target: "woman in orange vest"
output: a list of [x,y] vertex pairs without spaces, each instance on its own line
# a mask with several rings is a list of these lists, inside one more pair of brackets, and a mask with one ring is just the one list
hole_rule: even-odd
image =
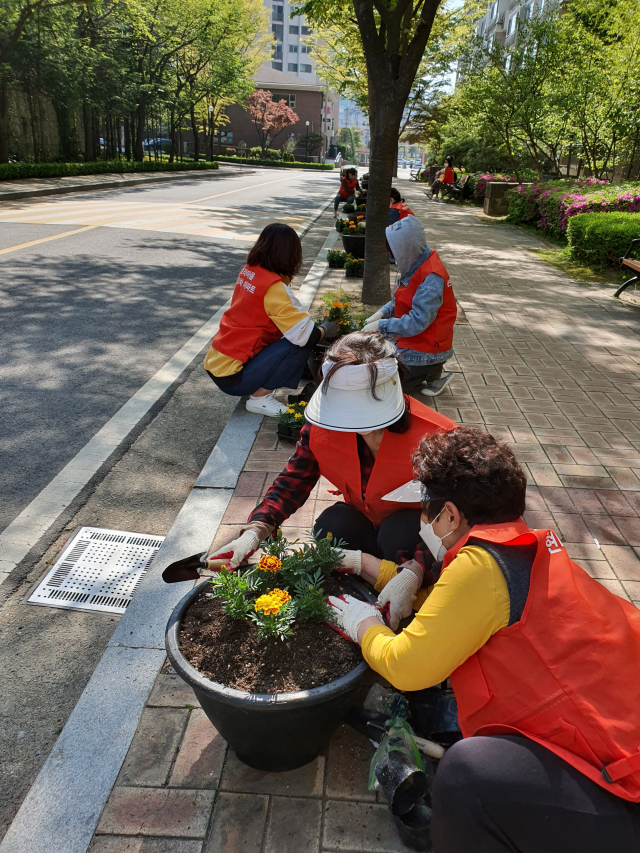
[[338,206],[342,203],[353,203],[356,190],[361,190],[358,180],[356,168],[348,168],[340,180],[340,188],[334,200],[334,216],[337,217]]
[[640,843],[640,612],[629,602],[615,596],[571,560],[554,530],[531,530],[520,517],[525,507],[526,477],[509,447],[477,429],[464,427],[449,433],[424,436],[412,458],[422,492],[421,536],[431,556],[399,567],[369,555],[361,554],[361,575],[382,591],[377,604],[389,605],[392,625],[417,608],[414,620],[397,635],[383,623],[379,609],[355,599],[331,599],[338,625],[361,646],[369,665],[399,690],[420,691],[449,679],[456,696],[462,739],[449,748],[437,769],[432,787],[432,837],[434,853],[638,853]]
[[414,212],[411,209],[405,202],[400,193],[397,189],[392,187],[390,193],[390,204],[389,225],[408,216],[415,216]]
[[431,187],[431,198],[438,198],[438,194],[443,188],[454,184],[456,179],[455,173],[452,167],[453,161],[452,157],[448,156],[445,160],[444,165],[444,172],[441,178],[437,179],[434,182]]
[[457,305],[447,270],[436,252],[427,246],[423,226],[413,215],[408,215],[386,229],[387,240],[398,267],[399,281],[392,300],[367,319],[364,331],[378,332],[396,339],[399,357],[408,370],[402,383],[407,394],[419,389],[422,395],[432,397],[440,395],[453,379],[453,373],[443,374],[443,366],[453,354],[453,329],[457,314]]
[[[412,477],[411,452],[423,435],[455,428],[455,423],[402,393],[395,345],[381,336],[355,332],[336,341],[328,352],[323,365],[323,381],[305,408],[306,422],[293,455],[251,514],[239,538],[209,553],[208,560],[228,559],[235,568],[305,503],[321,477],[326,478],[343,500],[326,506],[314,523],[314,531],[318,536],[331,532],[336,539],[345,541],[351,561],[347,567],[358,572],[358,556],[361,551],[393,559],[399,551],[412,550],[419,541],[420,498],[403,505],[385,497]],[[322,488],[319,500],[326,501],[328,492]]]
[[304,310],[289,286],[302,264],[302,247],[297,233],[288,225],[275,223],[266,227],[251,250],[236,283],[230,307],[225,311],[203,364],[212,379],[224,393],[234,396],[249,395],[246,405],[248,411],[274,418],[288,407],[274,399],[275,390],[282,387],[296,389],[313,346],[327,334],[332,337],[339,332],[338,324],[328,320],[317,328],[308,312]]

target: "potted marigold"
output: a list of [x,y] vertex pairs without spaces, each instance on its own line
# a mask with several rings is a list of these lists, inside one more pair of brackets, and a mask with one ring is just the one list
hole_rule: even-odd
[[358,222],[339,219],[336,222],[336,229],[341,235],[344,251],[356,257],[364,257],[365,235],[365,229],[366,227],[364,219]]
[[336,250],[329,250],[327,253],[327,260],[329,268],[343,269],[346,257],[346,253],[344,251]]
[[363,278],[364,266],[364,259],[354,258],[348,254],[345,263],[345,273],[346,277],[357,278]]
[[330,628],[327,596],[348,592],[372,603],[374,596],[363,583],[349,575],[333,572],[342,562],[342,544],[328,536],[304,545],[289,542],[280,534],[265,543],[264,552],[256,564],[234,572],[223,569],[208,582],[197,586],[180,601],[169,620],[166,636],[167,654],[175,670],[193,689],[204,712],[243,762],[264,771],[283,771],[313,761],[346,715],[367,667],[357,647]]
[[296,444],[300,437],[300,431],[304,423],[304,407],[308,404],[303,401],[298,403],[292,404],[283,412],[278,415],[278,420],[277,435],[280,440],[289,443]]

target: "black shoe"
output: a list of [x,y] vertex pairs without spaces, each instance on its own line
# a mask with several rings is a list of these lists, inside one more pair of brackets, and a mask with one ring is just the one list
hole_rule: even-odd
[[288,395],[288,402],[290,405],[302,402],[308,403],[316,389],[317,385],[313,382],[308,382],[299,394],[294,394]]

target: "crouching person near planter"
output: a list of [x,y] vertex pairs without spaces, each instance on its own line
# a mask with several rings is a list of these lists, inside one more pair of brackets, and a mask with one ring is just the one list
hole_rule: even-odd
[[273,397],[276,388],[297,388],[312,348],[328,333],[331,337],[339,333],[339,324],[327,320],[317,328],[308,312],[304,311],[289,286],[302,264],[302,250],[299,236],[289,225],[275,223],[266,227],[249,253],[246,266],[240,272],[229,308],[225,312],[204,362],[204,367],[218,387],[225,393],[234,396],[250,395],[245,407],[248,411],[274,417],[287,408]]
[[348,168],[340,180],[340,188],[334,200],[334,215],[337,219],[338,206],[342,203],[346,203],[353,204],[356,192],[361,190],[358,180],[356,168]]
[[411,208],[406,204],[404,199],[396,188],[391,188],[390,195],[389,220],[389,225],[391,225],[395,222],[405,218],[408,216],[415,216],[415,215]]
[[252,512],[241,537],[208,554],[208,560],[229,559],[232,567],[236,567],[257,549],[261,541],[272,533],[306,501],[321,476],[330,481],[343,496],[345,502],[335,503],[322,512],[315,522],[314,533],[321,536],[331,533],[336,540],[343,539],[348,552],[344,566],[360,573],[360,551],[391,559],[401,550],[412,550],[419,543],[420,501],[402,505],[384,497],[412,478],[411,453],[423,435],[454,428],[455,423],[402,393],[394,343],[380,336],[355,332],[336,341],[327,353],[322,369],[324,379],[305,409],[306,421],[294,453],[261,502]]
[[436,252],[428,247],[423,227],[414,216],[409,215],[386,228],[387,241],[397,264],[400,278],[392,300],[367,319],[363,332],[378,332],[396,339],[400,359],[408,369],[408,375],[403,381],[404,392],[411,393],[419,388],[422,395],[432,397],[440,395],[453,378],[453,373],[443,374],[443,365],[453,354],[453,330],[457,312],[456,300],[447,270]]
[[[449,678],[456,696],[463,739],[449,748],[436,770],[432,791],[432,839],[434,853],[568,853],[637,853],[640,847],[640,611],[611,593],[572,561],[553,530],[532,530],[519,518],[525,507],[526,478],[509,447],[471,427],[448,433],[424,437],[412,459],[423,490],[421,535],[436,561],[432,570],[435,581],[411,623],[397,636],[381,622],[379,610],[354,599],[330,599],[341,627],[360,644],[366,662],[398,689],[412,691],[431,687]],[[375,581],[384,594],[410,571],[414,579],[405,589],[406,614],[424,577],[415,565],[397,575],[373,556],[362,555],[362,576]]]

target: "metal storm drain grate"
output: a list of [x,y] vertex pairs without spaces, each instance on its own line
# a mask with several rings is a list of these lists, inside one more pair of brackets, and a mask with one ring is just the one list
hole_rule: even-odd
[[120,614],[124,613],[145,574],[164,540],[163,536],[150,536],[122,531],[83,527],[67,546],[28,599],[28,603],[63,608],[104,612]]

